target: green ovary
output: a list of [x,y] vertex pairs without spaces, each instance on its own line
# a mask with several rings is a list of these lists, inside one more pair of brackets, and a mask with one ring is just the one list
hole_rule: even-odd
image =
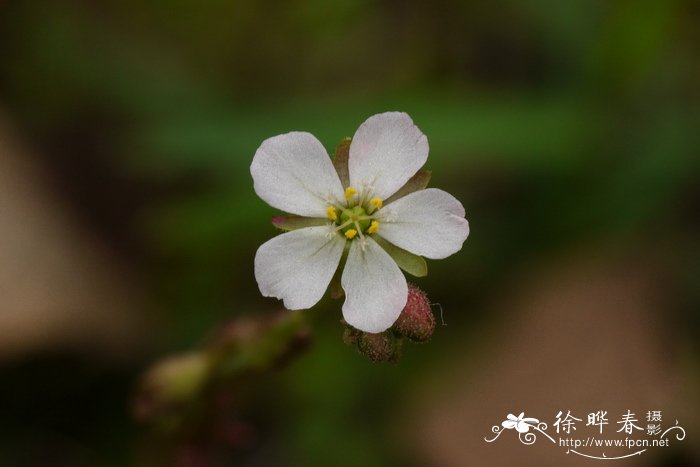
[[359,228],[362,233],[366,232],[370,225],[370,220],[363,208],[359,206],[355,206],[355,207],[344,209],[340,216],[339,225],[343,225],[349,221],[352,221],[349,225],[342,229],[343,234],[349,230]]

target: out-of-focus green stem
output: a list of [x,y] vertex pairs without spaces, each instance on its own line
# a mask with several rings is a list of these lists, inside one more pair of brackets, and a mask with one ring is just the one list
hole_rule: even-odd
[[169,356],[154,364],[143,376],[134,401],[134,413],[137,418],[161,425],[164,420],[183,420],[196,408],[205,392],[249,374],[268,371],[278,367],[304,349],[310,338],[310,330],[304,314],[284,311],[259,317],[240,318],[224,326],[213,339],[201,348],[184,354]]
[[209,353],[213,363],[211,378],[216,380],[221,379],[229,379],[249,371],[265,371],[276,366],[287,357],[291,356],[299,347],[304,345],[310,335],[310,331],[303,313],[284,312],[269,323],[254,323],[247,329],[245,323],[240,329],[234,330],[234,337],[229,339],[224,338],[220,344],[213,347]]

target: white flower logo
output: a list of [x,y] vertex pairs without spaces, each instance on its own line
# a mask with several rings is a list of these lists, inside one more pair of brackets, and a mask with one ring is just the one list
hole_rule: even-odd
[[531,427],[535,427],[539,422],[539,420],[535,418],[524,418],[524,412],[521,412],[517,417],[512,414],[507,414],[507,420],[503,421],[502,424],[503,428],[507,429],[511,429],[515,428],[519,433],[527,433]]
[[293,132],[266,139],[255,153],[251,168],[256,194],[271,206],[291,214],[312,219],[299,224],[300,228],[280,235],[263,244],[257,251],[255,259],[255,274],[262,295],[282,299],[286,308],[294,310],[310,308],[321,299],[346,252],[347,258],[340,280],[346,297],[343,307],[343,318],[352,326],[362,331],[376,333],[388,329],[398,318],[407,301],[407,283],[397,264],[387,251],[399,248],[430,259],[446,258],[460,250],[469,233],[469,228],[461,202],[440,189],[422,189],[396,199],[392,198],[426,162],[429,149],[426,137],[406,113],[388,112],[370,117],[358,128],[350,144],[346,173],[337,171],[322,144],[308,132]]

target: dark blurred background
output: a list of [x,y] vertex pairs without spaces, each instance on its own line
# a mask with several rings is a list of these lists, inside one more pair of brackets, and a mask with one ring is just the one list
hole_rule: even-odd
[[[664,410],[668,426],[677,418],[689,437],[630,460],[636,465],[698,465],[698,362],[700,278],[700,3],[693,0],[370,1],[38,1],[0,3],[0,466],[123,466],[127,465],[368,466],[565,465],[590,463],[551,446],[482,441],[494,424],[522,411],[551,423],[558,410],[611,412]],[[226,323],[244,316],[266,316],[280,305],[259,295],[252,268],[256,247],[277,233],[268,221],[275,212],[255,196],[248,168],[257,147],[267,137],[297,129],[314,133],[330,151],[368,117],[388,109],[408,112],[430,141],[431,184],[453,193],[465,205],[472,232],[460,254],[429,264],[430,276],[416,281],[436,303],[439,325],[430,344],[408,346],[399,365],[375,365],[341,343],[340,302],[325,300],[315,308],[311,347],[285,367],[250,378],[245,398],[231,388],[236,408],[217,416],[228,436],[217,431],[167,435],[133,419],[131,405],[140,376],[156,359],[197,348]]]

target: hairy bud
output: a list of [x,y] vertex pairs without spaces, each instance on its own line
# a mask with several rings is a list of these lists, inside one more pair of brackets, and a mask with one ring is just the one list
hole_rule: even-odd
[[366,356],[375,362],[397,362],[400,356],[400,341],[396,339],[393,333],[389,330],[382,333],[370,333],[362,332],[357,339],[357,348],[360,353]]
[[406,337],[415,342],[425,342],[429,341],[433,333],[435,326],[435,319],[432,313],[428,299],[424,292],[415,285],[408,283],[408,297],[407,302],[398,319],[393,326],[395,332]]
[[357,330],[348,324],[343,320],[340,321],[345,327],[343,335],[343,342],[347,345],[357,345],[359,337],[362,335],[362,331]]
[[343,342],[347,345],[355,347],[360,354],[364,355],[375,362],[390,362],[394,363],[398,361],[400,356],[401,339],[396,337],[392,331],[388,330],[382,333],[369,333],[356,329],[343,320],[340,321],[344,326]]

